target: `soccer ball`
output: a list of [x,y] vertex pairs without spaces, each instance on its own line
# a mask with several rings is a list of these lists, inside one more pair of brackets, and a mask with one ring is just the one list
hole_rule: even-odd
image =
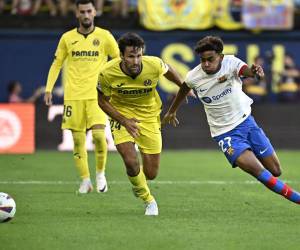
[[13,198],[7,194],[2,192],[0,192],[0,223],[2,222],[6,222],[10,220],[14,217],[16,210],[16,204]]

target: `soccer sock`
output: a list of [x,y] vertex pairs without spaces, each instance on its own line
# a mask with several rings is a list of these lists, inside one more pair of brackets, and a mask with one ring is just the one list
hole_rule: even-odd
[[300,204],[300,194],[284,183],[279,179],[273,176],[269,171],[265,169],[262,172],[257,178],[257,179],[270,189],[275,192],[283,196],[287,199],[295,203]]
[[93,129],[92,132],[93,142],[95,146],[95,152],[96,168],[96,172],[104,172],[105,170],[106,163],[107,159],[107,145],[105,133],[104,129]]
[[88,161],[87,152],[85,146],[86,138],[86,134],[87,133],[83,132],[72,131],[73,138],[74,144],[73,155],[75,162],[75,164],[79,172],[80,177],[83,179],[89,178],[90,176],[88,165]]
[[147,184],[146,178],[142,170],[140,168],[140,171],[138,175],[133,177],[129,176],[128,177],[133,186],[133,190],[136,196],[140,198],[145,202],[148,203],[155,199],[154,198],[151,194],[150,191],[150,190]]

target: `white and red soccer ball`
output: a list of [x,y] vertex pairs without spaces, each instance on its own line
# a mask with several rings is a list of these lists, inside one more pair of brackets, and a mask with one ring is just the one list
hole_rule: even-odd
[[16,210],[16,204],[13,198],[7,194],[2,192],[0,192],[0,223],[2,222],[6,222],[10,220],[14,217]]

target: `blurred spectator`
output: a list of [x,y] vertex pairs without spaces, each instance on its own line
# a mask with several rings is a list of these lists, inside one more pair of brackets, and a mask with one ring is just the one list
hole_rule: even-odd
[[32,96],[27,99],[24,99],[21,97],[22,89],[21,83],[18,81],[10,81],[7,88],[8,92],[8,102],[11,103],[29,102],[32,103],[36,101],[43,93],[43,87],[41,87],[35,90]]
[[284,69],[282,73],[281,74],[281,78],[279,84],[279,100],[283,102],[293,102],[297,100],[298,96],[299,87],[300,79],[300,72],[296,65],[292,56],[288,54],[286,54],[284,60]]
[[129,5],[128,0],[107,0],[107,1],[111,6],[112,16],[116,17],[119,16],[123,17],[124,18],[128,17],[129,9]]
[[[266,79],[249,78],[245,78],[243,81],[244,85],[244,90],[247,95],[251,98],[252,98],[255,103],[260,103],[264,101],[267,93],[266,87],[267,87]],[[260,56],[257,56],[254,60],[254,64],[256,64],[262,66],[264,69],[265,62],[264,58]]]
[[0,14],[3,13],[5,6],[5,0],[0,0]]
[[56,16],[57,12],[56,6],[52,0],[12,0],[12,3],[11,14],[16,15],[36,15],[39,11],[41,7],[41,5],[45,2],[49,10],[50,15],[52,16]]
[[75,6],[74,1],[70,0],[58,0],[57,5],[57,7],[59,11],[61,16],[65,17],[68,16],[69,13],[73,13],[74,15],[75,11]]

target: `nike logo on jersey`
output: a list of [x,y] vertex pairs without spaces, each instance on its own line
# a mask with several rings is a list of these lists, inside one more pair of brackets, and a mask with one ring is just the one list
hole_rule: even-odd
[[265,150],[260,150],[260,153],[261,155],[265,153],[268,149],[268,148],[263,149]]
[[121,86],[125,85],[125,83],[121,83],[115,86],[119,87],[123,87]]
[[77,41],[75,41],[70,44],[74,45],[79,42]]
[[200,92],[203,92],[207,90],[208,89],[199,89]]

